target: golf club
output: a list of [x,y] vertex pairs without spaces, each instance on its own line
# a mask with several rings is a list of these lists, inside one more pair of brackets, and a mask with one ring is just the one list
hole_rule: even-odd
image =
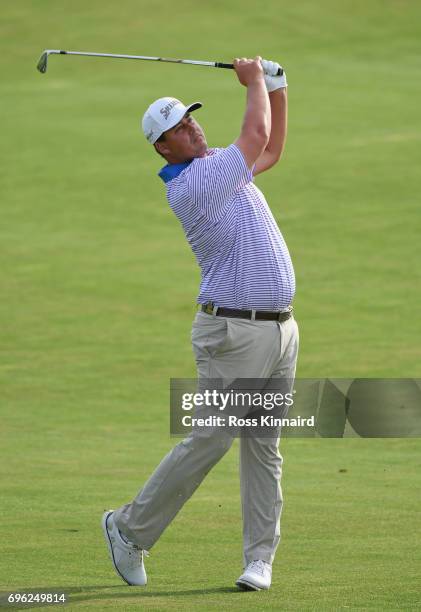
[[[53,54],[64,55],[72,55],[98,57],[144,60],[151,61],[157,61],[174,63],[189,64],[220,68],[233,69],[234,65],[220,62],[202,61],[183,59],[166,58],[135,55],[113,54],[75,51],[57,50],[49,50],[44,50],[37,64],[37,68],[41,73],[45,73],[47,69],[48,56]],[[269,76],[281,76],[283,73],[283,69],[279,68],[276,74],[273,74]]]

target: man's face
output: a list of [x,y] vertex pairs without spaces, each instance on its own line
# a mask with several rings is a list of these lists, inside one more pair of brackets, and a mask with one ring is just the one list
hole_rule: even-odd
[[161,142],[156,142],[155,146],[162,155],[166,158],[169,163],[181,163],[199,157],[204,157],[207,149],[207,144],[203,130],[191,115],[188,112],[177,125],[164,133],[164,140]]

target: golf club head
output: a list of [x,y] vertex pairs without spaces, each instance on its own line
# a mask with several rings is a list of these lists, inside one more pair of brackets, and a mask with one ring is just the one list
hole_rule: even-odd
[[55,54],[66,53],[63,51],[57,50],[53,50],[49,49],[51,50],[45,50],[42,54],[39,60],[37,65],[37,69],[42,73],[44,74],[47,70],[47,63],[49,54]]
[[37,69],[42,73],[45,73],[47,69],[48,51],[44,51],[41,56],[39,60],[37,65]]

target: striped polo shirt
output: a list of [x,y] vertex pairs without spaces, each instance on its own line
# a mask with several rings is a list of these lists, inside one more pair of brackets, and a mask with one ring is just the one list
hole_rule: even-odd
[[196,158],[187,163],[166,165],[159,174],[166,184],[168,202],[180,222],[201,269],[200,293],[197,300],[200,305],[211,302],[220,307],[274,311],[285,308],[291,304],[295,290],[295,280],[293,267],[287,246],[262,192],[254,185],[252,171],[248,168],[242,153],[237,145],[233,144],[226,148],[208,149],[204,158]]

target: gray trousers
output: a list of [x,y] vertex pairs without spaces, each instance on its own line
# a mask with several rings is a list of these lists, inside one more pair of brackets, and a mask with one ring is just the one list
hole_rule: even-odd
[[[298,328],[294,317],[280,323],[273,321],[256,321],[213,316],[198,311],[192,327],[192,342],[199,378],[285,378],[294,380],[298,348]],[[230,448],[233,438],[219,428],[195,429],[166,455],[133,501],[115,511],[115,523],[125,536],[146,550],[150,549],[212,468]],[[240,442],[240,477],[242,504],[244,565],[259,558],[271,564],[280,539],[280,519],[283,501],[281,487],[282,457],[278,451],[279,438],[241,437]]]

